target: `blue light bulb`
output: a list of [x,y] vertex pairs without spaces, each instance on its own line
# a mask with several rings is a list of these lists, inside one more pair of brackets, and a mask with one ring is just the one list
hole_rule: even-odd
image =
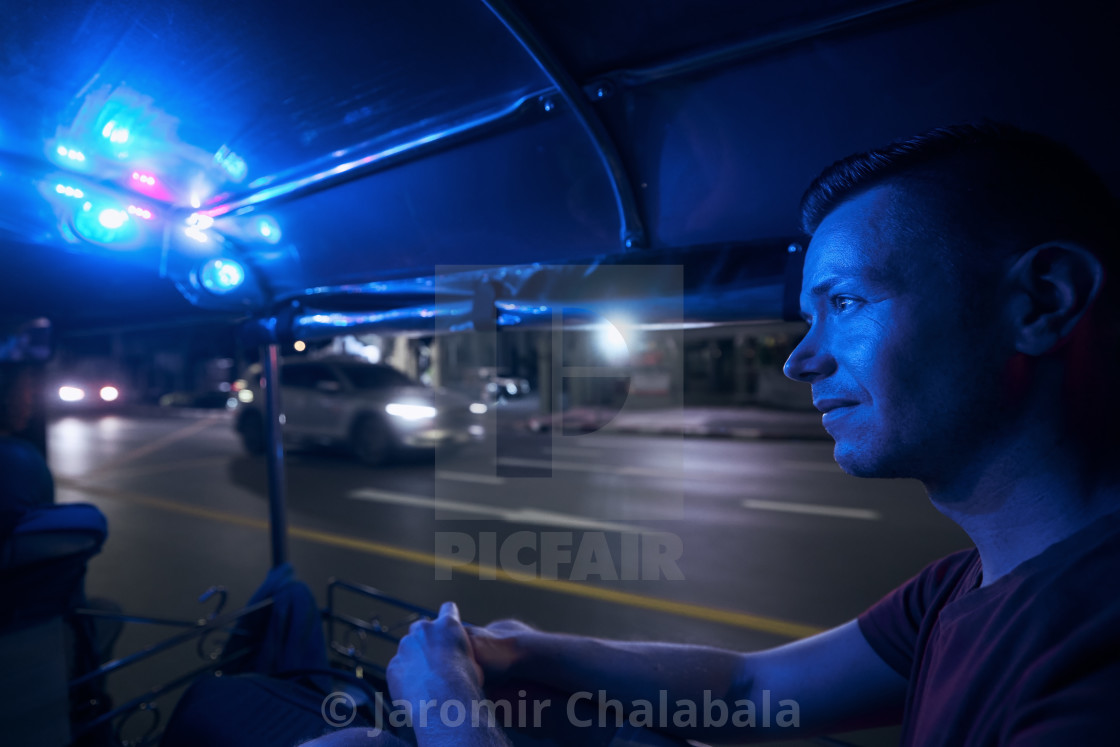
[[229,259],[215,258],[206,262],[202,267],[199,273],[199,279],[202,286],[211,293],[222,295],[230,292],[241,286],[245,280],[245,269],[239,262]]

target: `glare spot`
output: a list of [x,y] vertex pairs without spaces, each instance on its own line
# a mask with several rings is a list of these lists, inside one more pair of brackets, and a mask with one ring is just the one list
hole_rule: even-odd
[[128,219],[128,215],[125,211],[110,208],[101,211],[98,217],[100,224],[104,227],[110,229],[116,229],[121,227]]
[[434,418],[437,414],[437,410],[433,407],[425,405],[398,403],[389,403],[385,409],[388,414],[407,420],[418,420]]
[[74,402],[81,401],[85,396],[85,392],[80,388],[72,386],[61,386],[58,391],[58,395],[61,400],[67,402]]
[[242,285],[245,279],[245,271],[241,264],[231,259],[214,258],[208,261],[203,265],[199,275],[199,279],[202,285],[206,290],[219,295],[231,292]]
[[599,344],[600,348],[607,357],[611,359],[618,359],[624,357],[628,352],[628,346],[625,338],[619,327],[612,323],[606,322],[602,328],[599,337]]
[[213,224],[215,220],[211,216],[199,213],[194,213],[187,218],[187,225],[203,230],[210,228]]

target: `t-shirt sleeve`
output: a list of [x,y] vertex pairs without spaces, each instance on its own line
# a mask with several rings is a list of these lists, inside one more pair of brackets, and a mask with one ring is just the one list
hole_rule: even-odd
[[868,643],[881,659],[902,676],[909,678],[922,623],[929,614],[944,605],[950,593],[960,582],[963,575],[976,560],[976,550],[965,550],[933,562],[901,586],[892,591],[858,617],[859,627]]

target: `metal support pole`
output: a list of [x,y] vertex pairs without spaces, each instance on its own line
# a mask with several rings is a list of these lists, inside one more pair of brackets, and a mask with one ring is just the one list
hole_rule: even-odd
[[265,398],[265,434],[267,446],[267,461],[269,504],[269,516],[272,562],[274,568],[287,562],[287,526],[285,493],[286,489],[281,428],[282,417],[279,378],[279,345],[274,341],[269,341],[262,349],[263,384],[262,388]]
[[[608,131],[586,98],[583,89],[576,83],[527,22],[506,0],[480,0],[520,45],[552,84],[588,137],[602,164],[614,195],[619,216],[621,240],[625,249],[647,248],[648,243],[630,177]],[[608,93],[605,89],[595,93],[596,98],[605,98]]]

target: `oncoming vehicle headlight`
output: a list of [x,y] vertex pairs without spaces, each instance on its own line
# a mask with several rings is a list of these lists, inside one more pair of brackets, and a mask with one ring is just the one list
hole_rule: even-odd
[[99,394],[102,401],[111,402],[118,400],[120,394],[118,389],[113,386],[105,386],[100,389]]
[[85,392],[81,388],[73,386],[61,386],[58,391],[59,399],[65,402],[77,402],[83,400],[85,396]]
[[424,405],[397,403],[389,403],[385,409],[388,414],[407,420],[417,420],[434,418],[437,414],[436,408]]

